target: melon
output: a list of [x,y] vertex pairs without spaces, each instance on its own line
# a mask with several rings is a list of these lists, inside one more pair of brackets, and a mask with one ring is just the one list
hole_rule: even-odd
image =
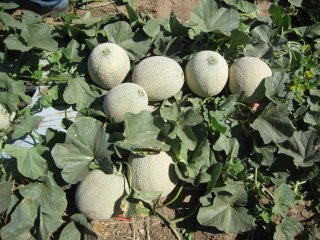
[[110,174],[106,174],[100,170],[92,170],[89,174],[77,187],[75,197],[75,201],[76,205],[80,212],[90,219],[94,220],[98,220],[109,219],[115,216],[121,212],[120,204],[122,199],[126,196],[128,190],[128,184],[126,178],[122,174],[116,173]]
[[132,83],[123,83],[116,86],[109,91],[106,95],[104,99],[103,106],[104,111],[107,117],[115,120],[115,122],[123,122],[125,113],[129,112],[137,114],[141,111],[148,109],[148,98],[147,94],[143,88],[139,85]]
[[96,46],[91,52],[89,56],[88,63],[88,68],[89,74],[91,78],[96,84],[105,89],[110,89],[124,81],[130,69],[130,60],[125,50],[116,44],[112,43],[104,43]]
[[215,96],[221,92],[225,86],[227,82],[228,76],[228,65],[226,61],[219,53],[212,51],[201,51],[193,56],[188,62],[185,69],[186,77],[186,82],[191,91],[197,95],[202,97],[206,97]]
[[241,57],[243,58],[236,59],[234,63],[230,66],[229,73],[229,87],[230,91],[234,94],[244,90],[244,102],[249,103],[254,103],[259,101],[264,98],[264,90],[263,79],[267,77],[272,76],[272,72],[269,66],[264,62],[258,58],[254,57]]
[[3,105],[0,104],[0,130],[4,129],[8,127],[15,117],[15,112],[13,112],[10,114]]
[[149,101],[161,101],[169,98],[173,96],[179,92],[182,87],[184,83],[184,74],[182,69],[178,63],[172,59],[167,57],[159,56],[154,56],[145,59],[140,62],[135,68],[133,72],[132,78],[132,82],[137,84],[141,86],[146,92],[148,96]]
[[177,177],[176,175],[173,161],[170,155],[163,151],[159,152],[161,153],[156,154],[152,154],[142,157],[134,154],[130,154],[129,157],[128,162],[131,167],[132,173],[132,186],[138,190],[147,192],[154,191],[161,192],[161,196],[164,197],[166,196],[174,189],[177,182]]

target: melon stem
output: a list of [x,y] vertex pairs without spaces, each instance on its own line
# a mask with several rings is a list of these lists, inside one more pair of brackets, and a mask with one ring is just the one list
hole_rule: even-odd
[[162,205],[163,206],[158,206],[157,208],[159,209],[160,207],[160,209],[164,207],[166,207],[170,205],[176,201],[180,195],[183,189],[184,184],[182,184],[179,188],[176,194],[173,199],[172,199],[168,202],[167,203]]

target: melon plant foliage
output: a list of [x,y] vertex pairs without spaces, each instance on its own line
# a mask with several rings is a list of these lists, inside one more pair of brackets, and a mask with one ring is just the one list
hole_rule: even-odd
[[[170,154],[174,161],[173,167],[183,192],[193,189],[197,194],[196,205],[192,207],[192,216],[199,224],[228,233],[239,233],[245,237],[253,237],[257,228],[269,230],[265,234],[274,239],[293,239],[303,233],[304,239],[315,239],[320,222],[316,217],[312,225],[300,222],[289,213],[291,208],[308,198],[312,203],[310,209],[315,215],[319,215],[320,181],[320,70],[319,66],[320,46],[320,6],[318,1],[300,0],[274,1],[269,8],[269,14],[261,15],[256,5],[248,1],[226,0],[203,0],[192,12],[188,21],[181,22],[173,12],[168,19],[159,19],[135,12],[132,1],[125,1],[128,14],[108,14],[104,16],[94,17],[88,12],[81,16],[66,14],[60,16],[61,24],[50,26],[38,15],[31,12],[23,12],[20,19],[13,18],[10,13],[19,6],[13,3],[0,3],[0,103],[8,113],[16,113],[13,122],[0,132],[0,239],[98,239],[89,224],[89,220],[76,209],[73,193],[76,187],[93,169],[100,169],[106,173],[122,170],[129,178],[129,169],[126,164],[129,153],[144,156],[164,151]],[[116,123],[107,118],[103,110],[103,100],[108,91],[98,86],[91,80],[87,68],[88,57],[96,45],[107,42],[115,43],[125,50],[131,60],[131,70],[148,56],[163,56],[173,59],[184,69],[187,63],[196,53],[207,50],[215,51],[224,57],[230,67],[235,60],[242,57],[256,57],[265,62],[274,73],[261,82],[265,97],[259,103],[245,104],[243,92],[231,94],[227,84],[217,96],[204,98],[193,94],[186,84],[174,96],[159,102],[149,103],[152,110],[125,114],[124,123]],[[130,192],[122,202],[125,216],[153,213],[160,196],[159,192],[142,192],[130,187]],[[44,135],[37,132],[43,118],[34,115],[49,107],[64,109],[71,107],[77,111],[77,118],[72,122],[67,116],[62,120],[60,129],[48,128]],[[37,102],[31,104],[35,87],[48,86]],[[15,141],[28,137],[33,140],[30,147],[21,146]]]

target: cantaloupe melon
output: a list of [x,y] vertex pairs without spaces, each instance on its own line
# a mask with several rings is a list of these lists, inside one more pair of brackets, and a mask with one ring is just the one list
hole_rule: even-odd
[[147,94],[144,89],[140,86],[136,84],[132,83],[123,83],[116,86],[109,91],[106,95],[104,99],[103,106],[104,111],[107,117],[112,118],[117,122],[121,122],[124,121],[124,116],[126,112],[137,113],[143,110],[148,110],[148,99]]
[[122,199],[127,193],[128,186],[126,178],[122,175],[117,173],[111,174],[106,174],[100,170],[92,170],[89,174],[77,187],[75,197],[75,202],[78,209],[82,213],[87,217],[93,220],[109,219],[120,213],[121,213],[120,204]]
[[88,61],[88,68],[89,74],[91,78],[95,83],[101,87],[106,89],[110,89],[124,81],[130,69],[130,60],[125,50],[116,44],[112,43],[104,43],[96,46],[91,52]]
[[188,62],[185,69],[186,75],[186,82],[191,91],[197,95],[203,97],[207,97],[214,96],[220,93],[226,84],[228,77],[228,65],[226,61],[219,53],[212,51],[201,51],[193,56]]
[[13,112],[10,114],[5,108],[5,107],[0,104],[0,130],[4,129],[8,127],[15,117],[15,112]]
[[234,94],[244,90],[244,102],[249,103],[254,103],[259,101],[264,98],[264,87],[262,81],[263,79],[272,75],[272,72],[269,66],[264,62],[258,58],[254,57],[243,57],[236,60],[231,66],[229,70],[229,87],[230,91]]
[[182,87],[184,83],[184,74],[182,69],[178,63],[172,59],[167,57],[159,56],[154,56],[145,59],[140,62],[135,68],[133,72],[132,78],[132,82],[137,84],[141,86],[146,92],[148,96],[149,101],[161,101],[169,98],[173,96],[179,92]]
[[132,186],[138,190],[143,191],[156,191],[161,192],[163,197],[167,196],[174,188],[177,182],[177,178],[172,158],[166,152],[162,151],[157,154],[152,154],[142,157],[137,155],[131,154],[129,156],[128,162],[131,167],[132,173]]

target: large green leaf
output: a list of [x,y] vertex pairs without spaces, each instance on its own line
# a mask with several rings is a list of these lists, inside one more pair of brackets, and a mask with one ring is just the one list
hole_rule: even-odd
[[89,172],[89,165],[91,161],[96,160],[106,168],[104,169],[112,173],[113,169],[113,165],[111,161],[111,153],[108,149],[109,145],[109,134],[107,134],[103,125],[100,121],[87,117],[78,118],[68,129],[65,143],[57,143],[52,150],[52,155],[57,166],[62,169],[62,178],[69,183],[75,184],[85,178]]
[[109,41],[117,44],[126,50],[131,60],[138,60],[145,57],[150,48],[151,43],[151,39],[146,39],[141,33],[137,32],[135,33],[133,32],[129,23],[122,21],[117,21],[119,22],[112,23],[105,26],[104,29],[105,32]]
[[285,216],[290,206],[291,206],[294,204],[295,198],[294,193],[287,184],[282,184],[275,190],[274,195],[274,205],[272,209],[272,213],[275,214],[279,214],[283,216]]
[[20,194],[25,198],[30,197],[38,201],[41,206],[42,212],[48,214],[59,214],[63,213],[66,209],[67,203],[66,195],[62,188],[56,184],[53,178],[53,174],[49,171],[48,174],[40,179],[42,182],[34,183],[29,183],[28,185],[22,186],[19,190]]
[[41,239],[50,239],[51,236],[52,238],[52,234],[64,223],[62,217],[63,216],[59,213],[55,213],[49,214],[42,213],[39,217],[39,224],[38,226],[40,238],[41,235]]
[[192,12],[190,17],[190,21],[194,28],[196,28],[204,32],[209,32],[216,31],[224,33],[230,35],[231,31],[239,27],[239,13],[233,9],[219,8],[215,0],[203,0]]
[[31,97],[25,94],[26,90],[24,83],[20,81],[16,81],[9,77],[6,73],[2,72],[0,72],[0,104],[4,105],[6,108],[10,113],[16,111],[20,102],[24,102],[28,104],[31,103]]
[[5,211],[6,211],[10,204],[12,189],[13,185],[12,182],[0,182],[0,214]]
[[[218,195],[214,198],[212,205],[208,206],[201,207],[198,212],[197,219],[201,225],[209,226],[213,226],[222,231],[229,233],[237,233],[244,232],[250,230],[253,224],[253,216],[248,214],[248,209],[244,208],[247,203],[247,194],[243,186],[239,185],[240,186],[234,185],[229,195],[224,194]],[[223,192],[228,191],[228,189],[223,189]]]
[[19,123],[14,126],[14,131],[12,135],[13,139],[17,139],[24,136],[25,135],[38,128],[43,119],[41,116],[33,116],[29,113],[25,113],[24,117]]
[[188,162],[180,161],[176,162],[176,172],[179,178],[184,181],[187,182],[191,183],[196,186],[201,182],[201,173],[204,173],[210,166],[214,160],[214,157],[212,152],[210,148],[209,141],[205,138],[199,145],[194,153],[192,157]]
[[290,82],[290,79],[288,74],[284,72],[281,73],[275,72],[272,77],[270,77],[266,78],[264,82],[265,88],[265,96],[272,100],[276,97],[282,96],[283,98],[283,94],[282,94],[286,87],[286,84]]
[[83,58],[84,57],[79,56],[79,51],[80,45],[77,40],[73,39],[69,42],[69,43],[65,49],[63,49],[63,52],[67,59],[72,62],[81,62]]
[[152,18],[151,19],[147,21],[145,25],[143,27],[144,32],[152,39],[153,39],[159,34],[160,30],[160,25],[157,20],[158,19]]
[[9,14],[5,12],[0,12],[0,20],[3,24],[6,29],[10,28],[17,29],[21,29],[22,25],[21,22],[20,22],[15,19]]
[[72,221],[65,226],[60,235],[59,240],[64,240],[77,239],[81,239],[81,234],[79,230],[77,228],[74,222]]
[[24,176],[32,179],[36,179],[44,175],[47,170],[48,166],[47,165],[47,160],[40,155],[43,153],[43,150],[39,148],[33,147],[34,148],[27,147],[23,147],[14,145],[6,144],[4,150],[4,152],[17,159],[17,167],[20,173]]
[[158,117],[153,117],[151,113],[147,111],[143,111],[137,114],[131,113],[125,113],[125,119],[124,123],[125,129],[123,135],[126,138],[122,141],[116,142],[116,146],[132,151],[147,150],[159,151],[160,150],[167,151],[171,148],[166,142],[159,140],[161,129],[165,124],[162,118]]
[[277,224],[276,229],[276,231],[273,237],[274,240],[290,240],[295,239],[296,236],[304,229],[302,224],[297,220],[293,217],[285,217],[280,224]]
[[259,132],[265,144],[270,143],[272,141],[276,143],[280,143],[285,141],[293,135],[294,131],[294,127],[292,123],[287,115],[287,106],[283,105],[279,107],[272,104],[269,104],[265,109],[255,121],[251,125],[251,127]]
[[240,145],[239,144],[238,140],[235,138],[231,138],[221,133],[220,132],[220,136],[213,146],[213,149],[217,151],[224,151],[227,155],[228,156],[237,157],[238,155]]
[[30,231],[33,226],[35,221],[37,217],[39,204],[34,199],[30,198],[26,199],[23,199],[19,204],[11,215],[11,219],[9,223],[1,228],[1,238],[7,240],[15,240],[19,239],[24,240],[34,239],[31,234]]
[[39,23],[35,24],[26,24],[22,29],[21,33],[21,37],[25,40],[26,44],[28,47],[37,48],[50,51],[55,51],[58,49],[58,45],[57,41],[54,40],[52,36],[52,27],[45,23]]
[[78,110],[89,107],[90,105],[99,95],[98,93],[91,90],[89,85],[85,80],[83,77],[77,77],[75,78],[70,78],[68,82],[68,84],[63,94],[63,97],[65,101],[69,104],[76,104],[76,109]]
[[320,152],[319,145],[320,143],[319,134],[311,130],[306,131],[298,131],[293,134],[292,138],[285,142],[279,150],[279,153],[282,153],[291,156],[294,160],[295,165],[301,167],[306,167],[311,166],[315,163],[320,161]]
[[311,126],[316,130],[319,132],[320,130],[320,112],[308,112],[303,119],[305,123],[309,124]]

